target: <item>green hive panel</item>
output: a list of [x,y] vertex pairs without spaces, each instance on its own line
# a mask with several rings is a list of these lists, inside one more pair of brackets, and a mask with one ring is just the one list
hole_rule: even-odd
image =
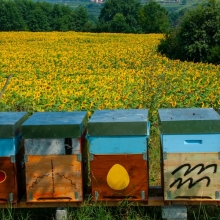
[[210,108],[177,108],[173,109],[158,109],[160,130],[161,134],[192,134],[219,133],[220,131],[220,116],[214,109]]
[[149,133],[148,122],[148,110],[144,109],[127,109],[125,110],[98,110],[94,112],[88,123],[88,134],[91,136],[108,136],[129,135],[146,135]]
[[26,119],[27,121],[28,115],[26,112],[0,112],[0,138],[9,138],[14,137],[19,133],[21,125]]
[[24,138],[76,138],[81,137],[81,136],[85,130],[87,125],[87,113],[86,111],[82,111],[80,112],[48,112],[34,113],[22,126],[22,134]]

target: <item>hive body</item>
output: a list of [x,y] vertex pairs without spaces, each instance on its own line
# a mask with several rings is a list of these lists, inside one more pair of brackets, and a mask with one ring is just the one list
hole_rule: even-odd
[[22,126],[22,130],[24,138],[25,152],[26,187],[27,197],[27,202],[58,202],[56,201],[65,202],[79,202],[83,200],[83,175],[86,175],[83,169],[83,164],[84,152],[86,156],[86,145],[85,138],[87,118],[87,112],[52,112],[50,113],[34,113]]
[[17,203],[21,198],[25,191],[24,184],[24,167],[22,161],[23,159],[24,147],[21,135],[21,125],[28,117],[27,113],[23,112],[0,112],[0,188],[1,186],[0,195],[0,203],[9,203],[7,202]]
[[135,110],[132,109],[128,110],[105,110],[95,111],[88,123],[88,135],[90,154],[90,168],[92,192],[92,198],[99,201],[106,200],[126,199],[147,201],[148,197],[148,182],[149,178],[148,165],[148,147],[147,149],[149,134],[148,110]]
[[162,181],[164,192],[164,200],[206,200],[211,201],[220,200],[219,194],[220,192],[220,156],[220,116],[212,109],[189,109],[159,109],[159,118],[160,124],[162,161],[163,161],[161,168],[162,170]]

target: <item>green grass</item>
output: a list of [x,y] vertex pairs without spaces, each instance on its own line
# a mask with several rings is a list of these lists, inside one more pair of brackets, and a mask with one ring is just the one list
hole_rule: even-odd
[[[125,201],[116,207],[108,207],[104,205],[98,204],[91,205],[85,202],[81,207],[75,208],[67,208],[67,220],[129,220],[162,220],[162,212],[161,207],[147,207],[135,206],[131,203]],[[6,209],[0,209],[0,219],[3,220],[56,220],[56,208],[26,209],[17,209],[10,208]],[[220,220],[220,209],[214,206],[188,206],[188,220]]]

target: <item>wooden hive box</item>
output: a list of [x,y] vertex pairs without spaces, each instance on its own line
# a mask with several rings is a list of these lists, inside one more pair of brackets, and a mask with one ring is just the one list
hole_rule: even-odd
[[24,157],[25,162],[26,186],[27,202],[79,202],[83,200],[83,180],[88,172],[85,169],[82,162],[86,157],[86,152],[85,137],[87,122],[87,113],[84,111],[80,112],[50,112],[34,113],[22,126],[22,132],[24,139],[25,153]]
[[20,128],[22,123],[28,118],[28,114],[24,112],[0,112],[0,189],[1,187],[0,194],[0,203],[6,203],[10,202],[13,203],[17,203],[25,192],[24,183],[25,185],[24,178],[24,172],[22,172],[22,167],[23,169],[22,163],[24,148],[22,140]]
[[159,118],[161,141],[162,173],[162,178],[164,193],[164,200],[170,201],[173,200],[183,200],[220,201],[220,116],[212,108],[194,108],[188,109],[181,108],[179,109],[159,109]]
[[129,110],[99,110],[94,112],[88,123],[88,136],[90,155],[90,165],[91,187],[92,199],[97,201],[110,200],[125,199],[147,201],[148,199],[149,176],[148,167],[148,147],[147,149],[149,134],[148,110],[131,109]]

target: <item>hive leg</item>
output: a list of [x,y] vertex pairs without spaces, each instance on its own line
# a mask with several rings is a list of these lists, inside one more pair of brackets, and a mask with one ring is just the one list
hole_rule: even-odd
[[56,211],[56,220],[67,220],[67,210],[61,207],[58,207]]
[[162,217],[163,219],[172,220],[187,220],[187,210],[186,206],[163,206],[162,209]]

